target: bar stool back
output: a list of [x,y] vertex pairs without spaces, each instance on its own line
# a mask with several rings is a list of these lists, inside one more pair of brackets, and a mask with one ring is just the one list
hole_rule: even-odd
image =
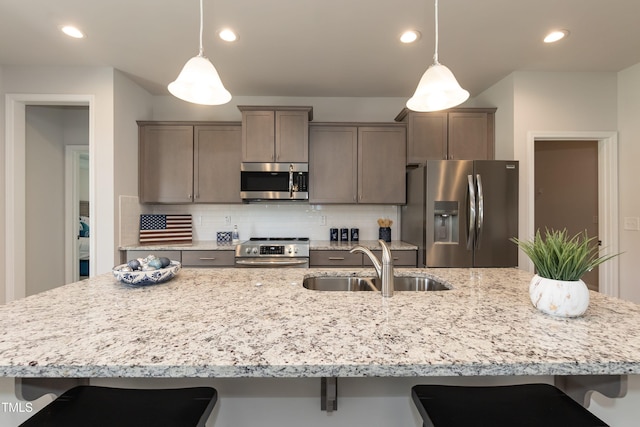
[[524,384],[518,385],[484,387],[432,385],[417,385],[412,388],[412,398],[423,420],[423,427],[465,427],[469,426],[480,427],[542,427],[585,427],[608,426],[605,423],[559,389],[549,384]]
[[152,426],[175,427],[203,427],[217,401],[217,390],[209,387],[200,387],[169,389],[128,389],[93,386],[77,386],[64,393],[25,422],[19,427],[129,427]]

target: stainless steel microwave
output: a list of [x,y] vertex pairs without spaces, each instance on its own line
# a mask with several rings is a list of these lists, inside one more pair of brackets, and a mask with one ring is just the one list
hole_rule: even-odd
[[304,163],[241,163],[241,198],[245,201],[290,200],[308,200],[308,164]]

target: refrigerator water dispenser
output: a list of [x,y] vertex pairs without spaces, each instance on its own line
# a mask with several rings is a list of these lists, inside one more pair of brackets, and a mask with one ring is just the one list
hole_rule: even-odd
[[434,201],[434,231],[434,243],[458,243],[459,239],[459,226],[458,203],[457,201]]

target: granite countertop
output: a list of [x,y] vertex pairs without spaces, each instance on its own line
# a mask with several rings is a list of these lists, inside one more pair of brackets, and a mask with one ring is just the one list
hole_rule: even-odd
[[640,305],[591,292],[591,305],[583,317],[572,319],[553,318],[534,309],[527,294],[531,274],[515,269],[396,269],[396,275],[434,275],[454,286],[453,290],[434,292],[399,292],[384,300],[378,292],[323,292],[306,290],[301,283],[309,275],[372,275],[372,269],[229,269],[184,269],[171,282],[147,287],[130,287],[115,281],[109,273],[0,306],[0,376],[14,377],[360,377],[636,374],[640,373]]
[[[129,245],[119,247],[119,250],[183,250],[235,250],[236,245],[231,243],[219,243],[214,240],[209,241],[195,241],[192,243],[171,243],[151,245]],[[381,249],[377,240],[365,240],[357,242],[334,242],[326,240],[310,240],[310,250],[349,250],[358,245],[364,246],[370,249]],[[417,246],[402,241],[394,240],[388,244],[391,250],[417,250]]]

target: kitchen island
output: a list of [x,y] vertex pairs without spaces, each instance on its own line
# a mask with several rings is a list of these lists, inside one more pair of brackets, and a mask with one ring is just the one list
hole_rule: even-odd
[[640,306],[592,292],[590,308],[582,318],[560,320],[537,311],[530,303],[528,293],[529,273],[515,269],[396,269],[396,275],[433,275],[452,285],[452,290],[432,292],[396,292],[392,298],[384,299],[375,292],[325,292],[303,289],[302,280],[309,275],[373,275],[373,269],[183,269],[173,281],[149,287],[132,287],[116,282],[109,273],[1,306],[0,376],[9,377],[153,378],[344,378],[505,377],[520,376],[623,375],[640,373]]

